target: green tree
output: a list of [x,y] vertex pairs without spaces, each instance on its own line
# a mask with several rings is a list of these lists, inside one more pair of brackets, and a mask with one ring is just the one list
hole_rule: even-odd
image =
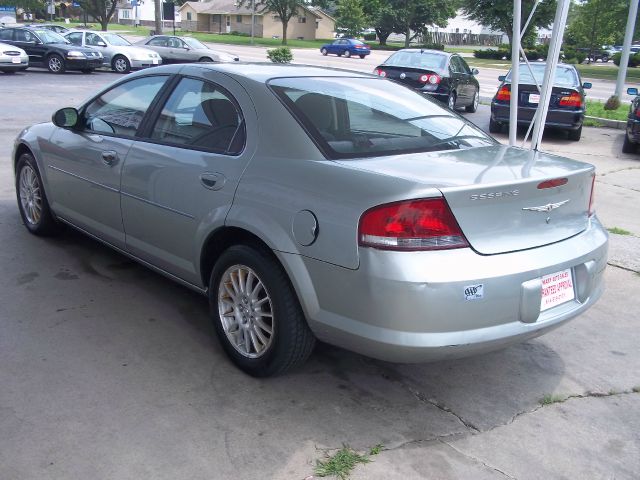
[[[307,4],[302,0],[255,0],[255,7],[257,12],[262,13],[271,13],[276,15],[282,24],[282,44],[287,45],[287,32],[288,24],[291,18],[297,15],[298,8]],[[238,6],[248,6],[250,9],[254,0],[238,0]]]
[[405,48],[409,47],[410,41],[418,35],[424,35],[428,27],[434,25],[442,27],[446,26],[448,19],[454,17],[456,13],[456,9],[454,3],[449,0],[390,0],[396,13],[394,32],[405,34]]
[[117,1],[105,0],[76,0],[80,7],[97,21],[101,24],[102,31],[107,31],[109,23],[113,17],[116,11]]
[[[481,24],[494,30],[503,32],[507,35],[510,44],[512,42],[513,26],[513,4],[511,0],[460,0],[460,5],[463,13],[469,18]],[[537,8],[529,28],[547,28],[553,21],[555,14],[556,4],[555,0],[541,0]],[[534,5],[534,0],[522,0],[522,13],[521,24],[523,27]]]
[[363,8],[362,0],[341,0],[338,5],[336,11],[336,27],[339,28],[344,29],[346,34],[351,37],[357,37],[366,25],[366,20]]
[[363,8],[367,21],[367,23],[375,29],[380,45],[385,45],[390,34],[394,32],[394,28],[396,23],[396,12],[395,12],[392,4],[387,0],[368,0],[363,3]]

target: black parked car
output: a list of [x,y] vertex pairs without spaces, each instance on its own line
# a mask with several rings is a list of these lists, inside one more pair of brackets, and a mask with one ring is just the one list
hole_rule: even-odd
[[85,73],[89,73],[102,65],[103,59],[101,53],[92,49],[77,46],[73,45],[60,35],[50,30],[30,28],[5,28],[0,31],[0,42],[10,44],[21,48],[28,53],[30,66],[43,66],[53,73],[63,73],[67,70],[79,70]]
[[627,94],[636,96],[632,102],[630,107],[622,152],[625,153],[636,153],[638,149],[638,145],[640,144],[640,95],[637,88],[627,88]]
[[472,70],[460,56],[436,50],[412,49],[402,49],[392,55],[374,70],[374,74],[394,80],[439,100],[448,105],[451,110],[464,107],[467,112],[476,112],[479,100],[479,84],[475,76],[478,72],[477,68]]
[[[559,128],[568,132],[569,139],[577,141],[581,138],[582,127],[586,109],[585,94],[584,90],[592,87],[591,83],[582,83],[578,72],[573,65],[558,64],[557,66],[545,127]],[[531,74],[526,64],[521,62],[519,72],[518,124],[528,126],[532,121],[540,100],[540,95],[537,85],[542,85],[546,63],[535,63],[530,65],[535,78]],[[509,123],[511,97],[511,70],[506,75],[498,77],[501,83],[491,103],[491,116],[489,128],[491,133],[499,133],[504,125]]]

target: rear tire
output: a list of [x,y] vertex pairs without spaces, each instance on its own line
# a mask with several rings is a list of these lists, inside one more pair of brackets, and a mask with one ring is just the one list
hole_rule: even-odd
[[51,54],[47,59],[47,68],[51,73],[58,74],[63,74],[66,70],[66,66],[64,60],[60,55],[56,54]]
[[502,124],[499,122],[495,121],[492,119],[490,119],[489,128],[489,132],[492,133],[501,133],[502,129]]
[[579,129],[575,130],[569,130],[568,132],[568,136],[569,140],[575,141],[579,141],[581,137],[582,129],[582,125]]
[[453,92],[450,92],[447,102],[448,108],[453,111],[455,111],[456,101],[457,97],[455,91],[451,91]]
[[215,328],[226,354],[238,368],[255,377],[265,377],[279,374],[305,362],[315,346],[315,338],[308,325],[296,295],[284,270],[267,249],[245,245],[236,245],[227,249],[218,259],[211,274],[209,286],[209,300]]
[[479,102],[479,93],[480,92],[476,91],[473,98],[471,105],[465,107],[466,112],[471,113],[475,113],[477,110]]
[[351,52],[349,50],[345,50],[344,55],[346,58],[350,58],[351,56]]
[[622,149],[623,154],[624,153],[628,153],[630,154],[637,153],[638,148],[638,144],[635,143],[630,141],[626,132],[625,131],[624,137],[624,141]]
[[199,59],[198,62],[213,62],[213,60],[211,58],[207,57],[203,57]]
[[327,56],[328,52],[326,48],[322,48],[321,50],[321,54],[324,56]]
[[367,56],[365,55],[359,55],[360,58],[363,59]]
[[15,184],[19,211],[23,222],[28,231],[34,235],[43,236],[49,236],[54,235],[59,232],[60,226],[55,219],[50,209],[38,167],[34,157],[29,153],[25,153],[20,156],[16,165],[16,171]]

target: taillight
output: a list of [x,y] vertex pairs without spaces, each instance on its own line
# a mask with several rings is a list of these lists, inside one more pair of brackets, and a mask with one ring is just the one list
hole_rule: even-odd
[[444,198],[434,198],[398,202],[375,207],[365,212],[360,219],[358,237],[360,246],[389,250],[401,250],[405,251],[450,249],[468,247],[469,245],[454,216]]
[[373,73],[377,75],[382,77],[386,77],[386,72],[384,70],[376,68]]
[[434,74],[424,74],[419,77],[419,81],[422,83],[428,83],[433,85],[438,84],[440,83],[441,79],[440,75]]
[[566,178],[557,178],[550,180],[544,181],[538,184],[537,188],[540,189],[554,188],[560,186],[564,185],[568,183],[568,179]]
[[510,89],[509,87],[505,85],[500,88],[496,95],[496,100],[501,101],[506,101],[506,102],[510,101],[511,94]]
[[635,110],[635,114],[636,118],[640,119],[640,106],[637,106]]
[[594,199],[595,178],[596,178],[595,174],[593,174],[589,201],[588,214],[589,218],[595,214]]
[[561,97],[559,102],[559,106],[574,107],[582,107],[582,98],[579,93],[573,91],[569,96],[565,96]]

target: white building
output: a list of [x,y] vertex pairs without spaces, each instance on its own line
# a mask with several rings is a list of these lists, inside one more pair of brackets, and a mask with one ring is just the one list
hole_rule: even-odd
[[12,6],[0,6],[0,24],[8,25],[16,23],[16,8]]
[[[117,9],[117,23],[121,24],[132,25],[155,26],[155,4],[154,0],[120,0]],[[177,4],[175,7],[175,19],[176,27],[178,27],[180,22],[180,15]],[[172,24],[171,20],[164,21],[164,28],[170,28]]]

